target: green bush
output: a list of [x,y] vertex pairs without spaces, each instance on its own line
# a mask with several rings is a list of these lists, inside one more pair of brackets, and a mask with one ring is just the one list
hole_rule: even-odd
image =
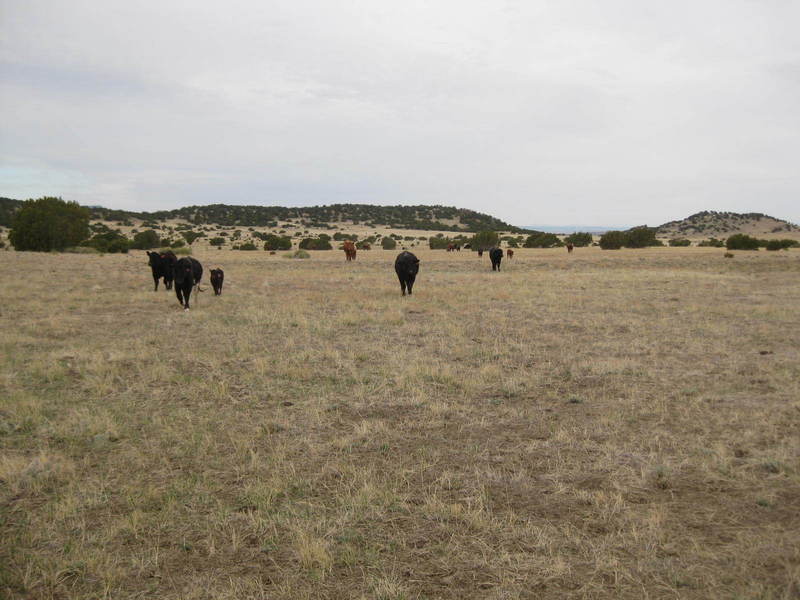
[[397,245],[396,241],[390,237],[383,237],[381,243],[381,245],[384,250],[394,250]]
[[669,246],[674,247],[684,247],[691,246],[691,241],[687,239],[683,238],[674,238],[669,240]]
[[593,237],[591,233],[585,232],[575,232],[565,237],[564,242],[569,243],[576,247],[583,247],[590,246],[593,241]]
[[718,247],[720,248],[725,247],[725,241],[715,238],[711,238],[700,242],[698,244],[699,247]]
[[601,236],[599,242],[600,247],[605,250],[610,249],[616,250],[622,248],[625,242],[625,236],[623,232],[619,231],[608,231]]
[[180,248],[185,246],[186,245],[186,241],[182,239],[178,239],[174,241],[170,244],[171,249],[172,248]]
[[800,246],[800,242],[796,240],[788,239],[774,239],[768,241],[766,245],[766,250],[774,251],[783,249],[787,249],[791,247],[796,247]]
[[759,240],[745,234],[736,234],[729,237],[726,241],[726,248],[729,250],[758,250],[759,246]]
[[330,237],[322,233],[318,238],[304,238],[299,244],[299,249],[310,250],[331,250],[332,246],[330,242]]
[[100,252],[117,253],[127,253],[132,243],[123,235],[106,227],[94,229],[102,232],[96,234],[89,239],[81,243],[81,246],[94,248]]
[[264,235],[264,249],[269,251],[286,250],[290,250],[292,247],[292,241],[290,237],[286,236],[278,236],[273,234]]
[[45,251],[60,250],[72,246],[76,246],[89,237],[89,211],[74,202],[67,202],[55,197],[44,197],[39,199],[25,201],[12,217],[9,241],[18,251]]
[[429,244],[429,248],[433,250],[440,249],[446,249],[452,242],[451,238],[439,237],[432,237],[428,239]]
[[663,246],[663,242],[656,239],[656,228],[644,226],[638,226],[623,232],[624,236],[623,246],[630,248],[641,248],[655,246]]
[[524,243],[524,248],[548,248],[562,246],[565,244],[553,233],[537,233],[529,236]]
[[494,247],[498,247],[500,244],[500,239],[498,234],[493,231],[480,231],[473,236],[469,241],[470,245],[473,250],[483,249],[484,250]]
[[333,240],[338,241],[350,240],[354,242],[358,240],[358,234],[348,234],[340,232],[333,233]]
[[204,232],[186,231],[181,231],[181,234],[185,239],[188,244],[192,244],[196,239],[202,237],[206,237],[206,234]]
[[138,233],[135,235],[131,244],[131,248],[147,250],[161,246],[161,241],[157,232],[151,229],[145,231]]
[[225,244],[225,239],[222,237],[214,237],[209,240],[209,245],[214,246],[220,247]]
[[246,242],[240,245],[235,245],[231,248],[234,250],[249,251],[254,251],[259,249],[254,243],[250,242]]

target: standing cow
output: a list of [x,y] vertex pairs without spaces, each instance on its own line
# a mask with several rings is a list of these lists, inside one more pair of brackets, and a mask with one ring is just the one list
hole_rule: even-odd
[[506,251],[506,255],[509,260],[513,258],[514,254],[514,252],[512,249],[508,248]]
[[411,295],[416,276],[419,270],[419,259],[412,253],[405,251],[398,255],[395,262],[395,268],[401,287],[402,295],[406,296],[406,289],[408,290],[408,294]]
[[173,271],[174,265],[177,260],[176,255],[171,251],[167,251],[163,253],[153,252],[148,251],[149,262],[148,263],[151,268],[154,284],[154,291],[158,290],[159,279],[163,277],[165,287],[168,291],[172,288],[173,278]]
[[345,253],[347,261],[355,260],[357,251],[354,242],[351,240],[345,240],[343,243],[343,249]]
[[202,265],[196,259],[189,257],[185,257],[176,262],[174,268],[174,278],[176,294],[178,300],[185,310],[189,311],[189,299],[193,288],[198,285],[201,279],[203,271]]
[[210,281],[214,291],[214,294],[217,296],[221,295],[224,279],[224,273],[222,269],[212,269],[210,272]]
[[494,247],[489,250],[489,254],[492,266],[492,270],[495,271],[495,270],[499,271],[501,263],[503,256],[503,252],[501,248]]
[[574,247],[572,243],[567,243],[566,246],[568,253],[572,253]]
[[483,255],[484,250],[483,248],[479,248],[477,251],[479,257],[482,257]]

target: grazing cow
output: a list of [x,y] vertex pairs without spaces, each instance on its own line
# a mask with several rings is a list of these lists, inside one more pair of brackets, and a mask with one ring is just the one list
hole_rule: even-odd
[[501,261],[503,257],[503,252],[501,248],[494,247],[489,250],[489,254],[492,266],[493,271],[497,270],[498,272],[500,269]]
[[514,252],[512,249],[508,248],[506,251],[506,255],[509,260],[513,258],[514,254]]
[[447,248],[447,252],[451,252],[455,250],[455,245],[453,244],[448,244]]
[[566,246],[568,253],[572,253],[574,247],[572,243],[567,243]]
[[184,310],[189,310],[189,299],[193,288],[198,285],[201,279],[203,271],[202,266],[196,259],[189,257],[185,257],[176,262],[174,268],[174,276],[176,295],[179,302],[184,308]]
[[479,248],[477,251],[479,257],[482,257],[483,255],[484,250],[483,248]]
[[411,295],[416,276],[419,270],[419,259],[412,253],[405,251],[398,255],[395,262],[395,270],[399,279],[403,297],[408,289],[408,294]]
[[148,251],[149,263],[148,263],[151,268],[154,282],[154,291],[158,290],[159,279],[163,277],[165,287],[168,291],[172,288],[173,278],[173,267],[177,259],[174,253],[170,251],[162,253]]
[[222,292],[223,283],[224,279],[224,273],[222,269],[212,269],[210,272],[210,281],[214,291],[215,295],[219,296]]
[[345,253],[347,261],[355,260],[357,251],[354,242],[351,240],[345,240],[343,243],[343,249]]

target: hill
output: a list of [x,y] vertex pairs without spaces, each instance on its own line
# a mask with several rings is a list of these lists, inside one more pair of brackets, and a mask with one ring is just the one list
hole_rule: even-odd
[[[452,207],[419,205],[411,206],[384,206],[360,204],[340,204],[306,207],[215,205],[191,206],[167,211],[139,212],[110,209],[94,206],[88,208],[93,220],[116,222],[125,224],[135,220],[147,223],[164,223],[168,221],[184,221],[191,224],[254,227],[275,227],[279,221],[296,223],[309,228],[323,229],[332,228],[334,223],[426,231],[443,231],[474,232],[484,230],[521,232],[521,230],[489,215],[471,210]],[[21,205],[21,201],[0,197],[0,226],[9,226],[14,211]]]
[[800,227],[790,222],[760,213],[743,213],[708,211],[702,211],[680,220],[673,221],[663,224],[657,228],[657,236],[662,237],[683,237],[690,238],[727,237],[734,234],[741,233],[761,237],[787,237],[787,234],[800,234]]

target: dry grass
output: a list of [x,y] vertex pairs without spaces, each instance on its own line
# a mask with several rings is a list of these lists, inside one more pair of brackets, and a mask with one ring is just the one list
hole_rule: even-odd
[[12,598],[354,598],[391,600],[425,598],[796,598],[800,587],[800,251],[744,253],[725,261],[720,249],[668,248],[636,251],[522,250],[497,274],[473,254],[420,251],[421,271],[413,297],[402,298],[391,265],[396,253],[374,250],[347,264],[341,252],[313,253],[311,260],[295,261],[264,253],[196,252],[206,268],[224,267],[226,289],[219,299],[206,292],[192,312],[182,313],[172,292],[154,293],[144,254],[93,256],[0,252],[0,345],[0,594]]

